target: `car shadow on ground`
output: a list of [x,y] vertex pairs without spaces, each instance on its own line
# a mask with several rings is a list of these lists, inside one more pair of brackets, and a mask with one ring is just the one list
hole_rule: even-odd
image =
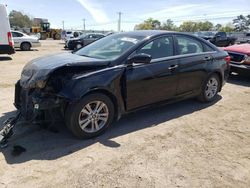
[[228,80],[228,83],[239,85],[247,87],[250,87],[250,76],[234,74],[231,74]]
[[37,49],[32,49],[25,51],[26,50],[17,49],[14,51],[19,52],[27,52],[36,51],[40,51]]
[[[36,125],[24,125],[16,127],[16,134],[10,139],[8,147],[1,150],[8,164],[14,164],[26,162],[32,160],[53,160],[70,154],[79,150],[83,150],[95,143],[99,143],[109,147],[115,148],[120,147],[120,143],[113,141],[114,138],[144,129],[156,126],[164,122],[170,121],[176,118],[193,113],[193,112],[198,111],[213,105],[223,98],[219,95],[213,103],[200,103],[193,99],[180,102],[143,110],[136,112],[127,115],[117,122],[106,131],[105,134],[93,139],[83,140],[79,140],[74,138],[64,125],[55,125],[52,130],[42,128]],[[13,148],[17,145],[26,149],[26,151],[18,156],[13,155]],[[13,112],[6,114],[6,115],[10,116]],[[7,117],[5,116],[1,118],[1,121]]]
[[11,61],[12,59],[12,57],[8,56],[0,56],[0,61]]

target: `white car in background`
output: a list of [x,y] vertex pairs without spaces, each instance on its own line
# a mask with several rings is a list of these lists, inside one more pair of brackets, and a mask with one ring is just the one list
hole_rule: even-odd
[[71,39],[74,38],[76,38],[83,34],[81,31],[63,31],[61,37],[66,42]]
[[28,51],[32,48],[40,47],[41,45],[41,43],[40,43],[38,38],[33,36],[30,36],[21,32],[17,31],[11,31],[14,42],[14,46],[15,48],[19,48],[24,51]]

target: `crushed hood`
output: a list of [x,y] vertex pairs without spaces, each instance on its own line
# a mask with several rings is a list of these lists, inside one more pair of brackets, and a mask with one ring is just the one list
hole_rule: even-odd
[[63,67],[73,67],[71,66],[80,67],[92,67],[90,66],[98,67],[103,67],[108,66],[110,62],[104,60],[87,57],[81,56],[75,54],[69,53],[59,53],[61,54],[52,55],[39,58],[33,60],[26,64],[22,71],[20,83],[22,87],[27,88],[34,87],[35,83],[38,81],[44,81],[48,79],[49,75],[55,71],[56,70]]

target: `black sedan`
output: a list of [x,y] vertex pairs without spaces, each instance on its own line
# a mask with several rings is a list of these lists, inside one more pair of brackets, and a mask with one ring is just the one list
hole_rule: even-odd
[[88,34],[85,34],[81,35],[77,38],[70,39],[66,42],[65,47],[65,48],[69,48],[67,49],[71,50],[79,49],[95,41],[100,39],[101,38],[105,37],[105,35],[97,33],[92,33]]
[[28,121],[38,121],[53,122],[62,119],[75,136],[79,138],[88,138],[96,136],[100,134],[111,125],[114,120],[118,120],[122,115],[147,106],[151,106],[155,104],[164,103],[196,97],[203,102],[210,102],[215,100],[217,93],[221,91],[223,85],[227,77],[230,59],[227,53],[218,49],[212,44],[200,38],[191,35],[174,32],[154,31],[135,31],[111,35],[97,41],[73,53],[63,53],[36,59],[27,64],[22,71],[21,78],[16,84],[15,105],[21,113],[21,116]]

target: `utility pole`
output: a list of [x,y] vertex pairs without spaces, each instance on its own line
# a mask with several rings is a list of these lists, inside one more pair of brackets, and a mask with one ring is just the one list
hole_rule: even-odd
[[64,20],[62,21],[63,29],[64,31],[64,22],[65,24]]
[[118,12],[119,17],[118,20],[118,32],[122,31],[121,30],[121,18],[122,12]]
[[83,23],[83,28],[85,33],[85,28],[86,30],[85,25],[86,19],[82,19]]

